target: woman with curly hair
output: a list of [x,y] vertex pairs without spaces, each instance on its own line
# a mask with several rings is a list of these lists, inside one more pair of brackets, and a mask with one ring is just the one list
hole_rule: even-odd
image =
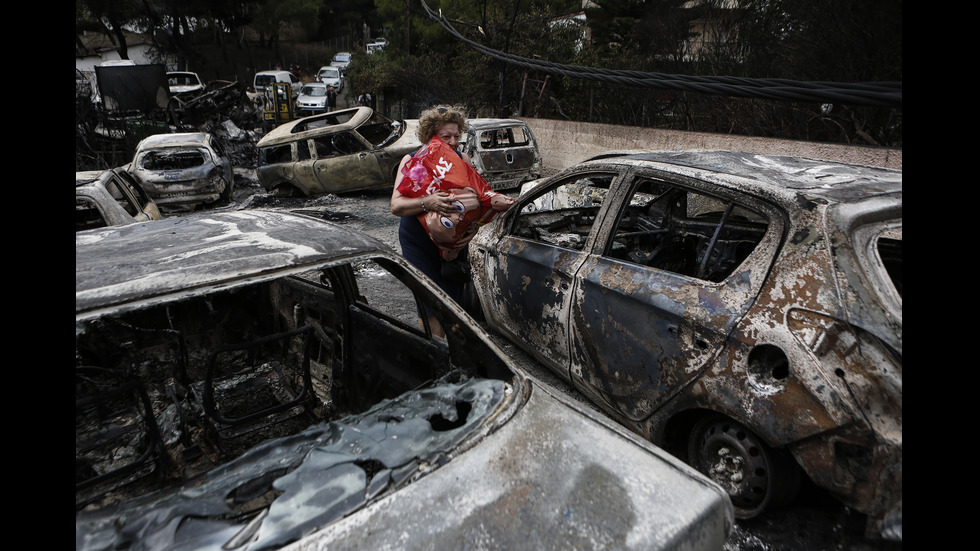
[[[446,216],[458,213],[452,193],[441,189],[430,194],[414,197],[403,194],[398,188],[405,177],[403,169],[415,155],[427,150],[425,146],[435,137],[443,142],[454,152],[458,146],[461,135],[467,128],[464,115],[459,108],[444,105],[433,107],[422,112],[419,118],[418,135],[423,147],[414,153],[403,158],[398,169],[390,204],[392,214],[401,217],[399,229],[399,240],[404,258],[423,272],[458,303],[463,305],[463,290],[466,278],[445,277],[453,272],[454,266],[442,257],[438,248],[419,219],[419,215],[431,212]],[[433,335],[444,338],[444,330],[435,318],[426,313]],[[465,263],[467,259],[467,250],[464,246],[456,258]],[[463,161],[472,166],[471,159],[464,152],[455,152]],[[512,203],[513,199],[502,195],[506,208]],[[420,327],[422,322],[420,311]]]

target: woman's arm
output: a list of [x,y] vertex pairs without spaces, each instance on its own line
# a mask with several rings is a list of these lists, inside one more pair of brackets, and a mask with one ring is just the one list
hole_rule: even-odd
[[430,211],[446,214],[456,211],[451,205],[448,193],[443,191],[421,197],[408,197],[403,195],[398,191],[398,187],[404,177],[402,170],[405,164],[412,158],[407,154],[401,161],[397,172],[390,204],[391,213],[400,217],[413,216]]

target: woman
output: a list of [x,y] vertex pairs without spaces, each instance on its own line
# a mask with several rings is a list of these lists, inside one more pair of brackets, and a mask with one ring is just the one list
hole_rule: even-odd
[[[448,215],[458,212],[452,204],[453,200],[449,192],[440,191],[421,197],[408,197],[399,192],[399,185],[404,177],[402,170],[414,155],[406,155],[401,161],[397,174],[391,199],[391,213],[400,217],[399,238],[403,256],[412,264],[417,267],[452,297],[458,304],[462,304],[464,281],[447,278],[443,275],[443,266],[448,263],[440,256],[439,249],[429,236],[417,215],[427,212]],[[461,133],[466,131],[465,117],[457,108],[446,106],[437,106],[424,111],[419,118],[418,136],[422,144],[427,144],[433,137],[437,137],[454,150],[458,147]],[[436,319],[426,312],[432,333],[441,338],[445,338],[444,330]],[[461,159],[472,166],[470,158],[464,152],[457,152]],[[457,258],[465,262],[467,251],[464,247]],[[507,206],[514,201],[507,198]],[[420,316],[420,328],[423,323]]]

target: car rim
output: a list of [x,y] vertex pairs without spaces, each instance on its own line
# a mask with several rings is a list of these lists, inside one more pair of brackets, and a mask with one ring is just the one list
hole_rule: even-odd
[[770,503],[774,490],[774,465],[770,450],[759,438],[742,425],[726,419],[715,418],[700,424],[700,430],[695,430],[691,445],[690,456],[693,460],[692,465],[726,490],[736,510],[736,517],[746,519],[755,517]]

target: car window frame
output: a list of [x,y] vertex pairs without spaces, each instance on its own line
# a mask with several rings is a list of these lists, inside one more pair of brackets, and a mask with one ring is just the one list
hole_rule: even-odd
[[[101,221],[101,225],[94,225],[93,223],[96,219],[96,217],[88,217],[89,222],[83,227],[78,227],[76,218],[76,231],[82,231],[92,229],[97,229],[111,226],[113,223],[105,209],[105,206],[88,191],[76,192],[76,213],[79,209],[79,204],[83,203],[88,207],[83,210],[98,214],[97,219]],[[110,196],[110,200],[116,200]]]
[[516,203],[510,208],[515,212],[513,216],[507,217],[507,223],[504,232],[507,237],[531,241],[537,243],[554,245],[543,240],[524,237],[515,233],[519,220],[523,214],[523,209],[538,198],[575,179],[579,179],[588,174],[603,175],[613,175],[609,185],[608,191],[595,215],[591,230],[582,245],[581,249],[562,247],[561,248],[581,254],[588,254],[595,249],[595,242],[603,225],[602,221],[606,218],[614,198],[615,190],[621,187],[620,183],[631,172],[620,169],[605,167],[587,166],[565,174],[544,186],[540,186],[534,189],[525,196],[519,197]]
[[131,174],[124,171],[113,172],[112,178],[117,178],[123,182],[123,188],[126,189],[135,201],[140,214],[145,213],[147,207],[151,201],[148,195]]
[[[607,254],[626,206],[626,202],[631,199],[641,178],[659,180],[667,184],[721,200],[729,200],[768,219],[768,226],[765,233],[753,250],[721,281],[716,282],[694,276],[620,260],[648,270],[655,270],[692,281],[697,285],[717,287],[726,285],[741,272],[741,267],[758,262],[760,266],[765,266],[765,274],[752,283],[753,295],[759,291],[771,272],[785,240],[785,234],[790,225],[788,214],[776,204],[745,190],[739,190],[679,174],[647,167],[633,167],[623,176],[628,185],[622,185],[618,196],[606,200],[612,211],[612,221],[601,224],[590,253],[613,260],[619,260]],[[759,255],[769,256],[767,261],[756,261]]]
[[[123,178],[119,178],[119,174],[113,173],[110,177],[105,180],[104,185],[107,193],[127,214],[135,219],[138,216],[144,212]],[[123,197],[117,197],[113,190],[118,190]]]

